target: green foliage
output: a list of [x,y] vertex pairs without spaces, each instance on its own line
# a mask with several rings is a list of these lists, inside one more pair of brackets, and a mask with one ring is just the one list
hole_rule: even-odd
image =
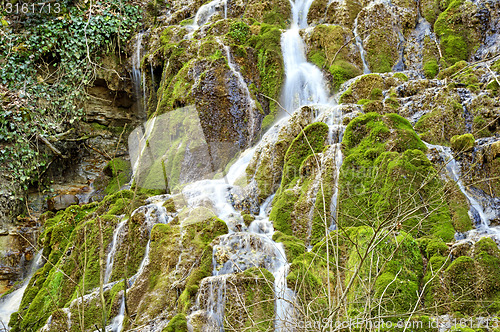
[[470,53],[474,51],[479,45],[479,41],[474,34],[475,32],[467,26],[468,22],[463,22],[462,13],[465,9],[465,0],[454,0],[450,1],[447,1],[447,9],[439,15],[434,25],[434,30],[437,36],[439,37],[444,60],[448,65],[452,65],[461,60],[467,60]]
[[3,60],[0,69],[0,83],[13,91],[19,91],[20,105],[16,100],[4,101],[0,106],[0,140],[6,142],[0,155],[0,169],[11,173],[14,180],[26,184],[31,180],[37,180],[37,170],[45,167],[48,162],[48,155],[37,149],[36,135],[49,136],[60,132],[83,116],[81,106],[85,96],[84,87],[91,83],[94,74],[93,67],[100,55],[111,50],[129,38],[139,19],[139,11],[137,7],[115,1],[106,1],[93,4],[92,10],[84,5],[65,8],[66,14],[48,19],[42,15],[32,15],[26,18],[20,26],[1,26],[2,36],[0,44],[0,56]]

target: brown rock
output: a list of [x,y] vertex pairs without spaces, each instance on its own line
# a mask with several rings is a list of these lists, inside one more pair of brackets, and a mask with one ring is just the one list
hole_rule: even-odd
[[48,209],[51,211],[56,211],[63,210],[72,205],[77,205],[79,204],[79,200],[75,195],[63,194],[64,195],[59,195],[55,197],[48,199],[47,203],[48,205]]

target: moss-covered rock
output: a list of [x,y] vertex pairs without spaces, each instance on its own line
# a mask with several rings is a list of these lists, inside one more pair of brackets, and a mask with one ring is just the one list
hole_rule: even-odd
[[[189,322],[194,331],[202,331],[234,328],[238,330],[259,331],[266,331],[274,327],[274,276],[265,269],[252,268],[243,272],[203,279],[198,296],[200,309],[189,317]],[[213,302],[213,297],[222,299],[222,303]]]
[[331,74],[332,80],[332,88],[338,89],[342,83],[361,74],[362,72],[362,66],[361,59],[353,41],[354,37],[350,30],[336,25],[327,25],[323,24],[315,27],[311,34],[306,38],[306,42],[309,46],[307,55],[310,61],[320,68],[327,70]]
[[[45,229],[40,240],[44,247],[44,255],[49,259],[42,269],[36,273],[24,295],[21,305],[21,309],[12,323],[14,332],[41,328],[51,314],[70,305],[72,301],[84,295],[99,286],[101,273],[104,273],[99,264],[100,259],[105,260],[101,255],[101,240],[103,248],[107,248],[112,239],[113,229],[119,221],[118,214],[130,214],[137,205],[143,204],[142,197],[134,197],[134,193],[127,191],[121,191],[106,197],[100,204],[94,203],[82,206],[73,206],[59,213],[45,222]],[[146,238],[137,235],[128,242],[129,246],[140,248],[147,243],[147,229],[141,228],[146,234]],[[101,320],[103,308],[99,308],[94,311],[88,311],[87,322],[91,322],[93,316],[95,324]],[[129,276],[135,272],[139,266],[137,262],[135,270],[129,271]],[[106,297],[106,301],[111,301],[112,297]],[[140,250],[140,255],[144,255],[144,250]],[[30,317],[30,319],[20,319],[20,317]],[[64,317],[57,313],[56,317]]]
[[431,111],[420,118],[415,125],[415,130],[419,132],[422,139],[429,143],[444,145],[449,145],[451,138],[455,135],[459,135],[466,132],[466,127],[465,120],[462,113],[464,112],[460,97],[455,91],[446,88],[439,91],[434,100],[434,103],[429,105],[432,109]]
[[475,140],[473,135],[471,134],[466,134],[462,135],[456,135],[451,138],[450,143],[451,144],[451,148],[457,152],[465,152],[470,150],[473,148],[475,144]]
[[445,10],[439,15],[434,24],[434,30],[440,41],[440,45],[445,63],[452,65],[461,60],[468,60],[469,56],[475,52],[479,46],[481,39],[480,21],[473,19],[474,14],[478,11],[477,5],[463,0],[453,0],[451,1],[446,1],[447,6]]
[[[395,114],[381,115],[374,113],[369,113],[352,120],[346,128],[343,140],[345,158],[340,173],[339,222],[344,227],[356,225],[383,225],[392,229],[402,229],[416,237],[433,234],[447,241],[453,239],[454,232],[449,207],[441,198],[444,193],[443,184],[431,163],[424,154],[426,148],[407,120]],[[406,211],[415,211],[398,217],[398,209]],[[417,192],[420,200],[412,199]],[[423,213],[422,208],[433,213]]]
[[[330,183],[333,172],[332,165],[333,161],[317,163],[322,157],[318,153],[322,151],[328,134],[328,126],[320,121],[306,127],[291,143],[285,155],[283,173],[280,186],[273,201],[273,208],[270,214],[270,220],[274,220],[274,228],[287,235],[294,235],[298,238],[307,242],[316,243],[324,234],[325,221],[329,227],[331,223],[329,213],[324,215],[325,208],[329,211],[332,189],[326,183]],[[313,199],[319,191],[325,194],[324,199]],[[328,202],[327,206],[317,210],[316,203],[320,206],[321,202]],[[314,216],[311,225],[306,222],[307,216]],[[317,172],[321,172],[322,176],[316,176]],[[322,217],[328,219],[321,221]]]
[[255,180],[257,201],[262,202],[279,188],[284,164],[285,155],[292,141],[300,134],[303,129],[315,119],[315,111],[312,107],[304,106],[298,111],[294,113],[286,123],[278,129],[278,136],[265,136],[262,141],[257,147],[253,157],[246,170],[249,185],[252,186]]

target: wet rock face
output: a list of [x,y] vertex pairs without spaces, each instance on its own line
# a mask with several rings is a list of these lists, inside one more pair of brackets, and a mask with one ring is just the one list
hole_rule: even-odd
[[64,195],[59,195],[48,200],[47,203],[49,211],[57,212],[58,211],[63,210],[72,205],[77,205],[79,204],[79,200],[77,196],[73,195],[66,194]]
[[0,238],[0,294],[10,289],[16,281],[21,280],[27,276],[30,263],[36,253],[34,246],[36,243],[39,230],[39,225],[32,221],[25,221],[15,226],[10,226],[8,231],[3,229]]

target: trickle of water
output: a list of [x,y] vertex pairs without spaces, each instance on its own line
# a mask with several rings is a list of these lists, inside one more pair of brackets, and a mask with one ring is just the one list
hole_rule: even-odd
[[[122,299],[119,312],[117,316],[114,318],[110,328],[109,331],[114,332],[121,332],[123,326],[123,322],[125,317],[125,298],[126,297],[122,296]],[[108,331],[108,329],[105,330]]]
[[107,257],[104,281],[105,284],[108,283],[111,276],[112,270],[113,268],[114,256],[119,245],[121,241],[119,241],[119,237],[123,228],[127,222],[128,218],[124,217],[114,230],[111,244],[111,248],[109,252]]
[[231,56],[230,47],[224,44],[223,46],[226,52],[226,56],[228,63],[228,65],[231,71],[236,77],[238,81],[240,87],[243,89],[246,101],[247,111],[247,115],[249,119],[248,127],[249,127],[251,131],[249,136],[250,138],[254,137],[254,131],[256,127],[256,121],[255,114],[256,106],[255,102],[252,98],[250,92],[246,83],[242,75],[239,70],[238,71],[236,65],[233,61]]
[[[229,275],[221,275],[219,276],[214,276],[205,278],[201,281],[200,288],[205,288],[204,284],[208,283],[209,294],[206,303],[207,306],[206,311],[208,315],[207,331],[217,331],[224,332],[224,316],[226,297],[226,285]],[[201,301],[200,297],[197,297],[197,305],[199,306]]]
[[[460,167],[459,165],[453,156],[451,148],[442,146],[425,143],[428,148],[436,150],[444,161],[447,174],[456,182],[461,191],[469,201],[469,216],[475,221],[476,229],[469,231],[465,234],[465,238],[479,239],[484,236],[493,236],[498,243],[500,243],[500,229],[497,227],[490,227],[490,221],[495,217],[497,212],[495,207],[489,205],[485,206],[478,200],[477,196],[472,193],[468,188],[466,188],[460,178]],[[488,198],[481,201],[484,202],[492,202]]]
[[[146,119],[146,105],[147,101],[146,94],[145,76],[142,75],[141,66],[142,44],[144,34],[143,32],[139,32],[136,37],[135,46],[135,51],[132,55],[132,71],[131,76],[134,89],[134,94],[136,98],[138,108],[137,112],[137,116],[141,119]],[[141,84],[142,86],[142,92],[141,89]]]
[[43,266],[44,260],[42,256],[42,252],[39,251],[32,260],[30,266],[28,275],[20,288],[5,296],[0,299],[0,328],[8,330],[8,325],[10,318],[11,314],[18,311],[20,305],[25,291],[28,286],[29,282],[31,278],[38,269]]
[[358,19],[359,15],[357,16],[354,22],[354,27],[353,32],[355,39],[356,44],[360,52],[361,59],[363,64],[363,73],[366,74],[372,73],[371,72],[369,68],[366,59],[366,53],[363,47],[363,43],[361,38],[358,32]]

